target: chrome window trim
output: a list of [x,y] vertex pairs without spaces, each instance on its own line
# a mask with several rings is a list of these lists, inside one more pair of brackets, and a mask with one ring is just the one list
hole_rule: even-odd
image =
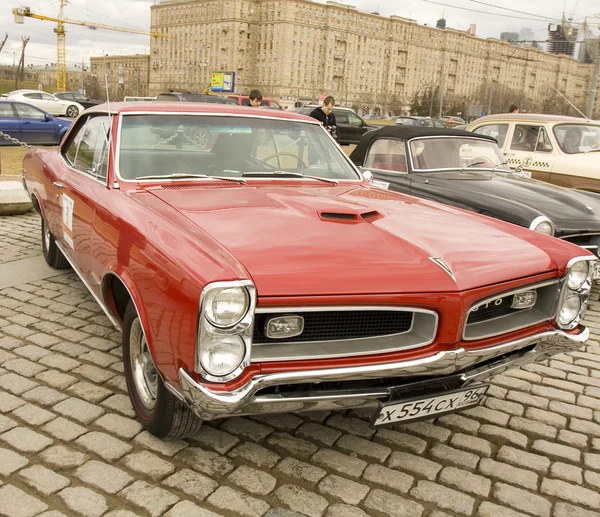
[[[90,174],[80,170],[71,165],[64,155],[63,152],[63,147],[61,144],[60,150],[59,148],[58,153],[65,165],[69,170],[82,176],[90,179],[98,183],[103,186],[108,187],[108,178],[109,174],[108,163],[107,164],[107,171],[106,180],[103,182],[99,180],[95,177]],[[108,116],[109,120],[113,120],[110,118],[111,114],[107,112],[95,112],[93,113],[89,113],[86,115],[91,115],[95,114]],[[88,122],[91,118],[91,116],[88,116],[87,120],[80,129],[84,130]],[[110,156],[110,144],[111,140],[109,138],[109,148],[107,151]]]
[[564,235],[558,238],[565,240],[573,237],[590,236],[596,236],[600,235],[600,232],[591,232],[587,233],[583,233],[575,234]]
[[[439,314],[433,310],[407,306],[312,306],[308,307],[298,306],[282,306],[278,307],[256,307],[255,314],[276,314],[292,312],[330,312],[353,311],[386,311],[407,312],[423,314],[433,318],[434,322],[430,339],[408,346],[389,346],[379,352],[377,348],[369,350],[356,352],[349,351],[307,355],[282,356],[262,357],[251,357],[251,362],[257,363],[279,361],[324,359],[351,356],[355,357],[369,355],[385,354],[428,346],[435,341],[439,327]],[[339,340],[290,342],[283,341],[253,344],[253,349],[283,346],[301,347],[336,345],[347,343],[352,344],[375,342],[380,341],[382,345],[412,331],[415,324],[414,316],[411,322],[411,326],[406,332],[361,338],[352,338]]]
[[[257,115],[221,113],[162,111],[149,111],[144,110],[140,111],[118,112],[118,126],[115,144],[115,154],[113,162],[113,168],[115,181],[120,181],[131,184],[155,183],[162,180],[136,180],[124,179],[120,173],[120,155],[121,135],[124,117],[132,115],[174,115],[218,117],[229,118],[241,118],[260,119],[309,124],[319,126],[333,142],[345,161],[350,165],[358,177],[355,179],[350,178],[346,179],[335,179],[340,182],[349,182],[353,184],[359,184],[364,181],[363,177],[356,166],[341,148],[329,132],[325,130],[321,124],[315,119],[307,120],[287,119],[271,116],[262,113]],[[309,178],[290,178],[286,180],[298,180],[314,182],[316,181]],[[186,179],[186,181],[199,181],[199,186],[201,186],[203,178]],[[218,179],[217,177],[210,177],[203,180],[211,180]],[[270,178],[256,178],[263,181]],[[255,178],[243,178],[247,181]]]
[[[462,336],[463,341],[475,341],[484,339],[523,329],[534,324],[530,323],[525,325],[509,329],[499,333],[496,332],[475,337],[466,337],[466,333],[468,324],[469,317],[474,310],[494,300],[513,295],[518,293],[540,288],[555,284],[560,288],[558,292],[562,291],[562,279],[555,279],[546,281],[517,288],[488,297],[472,305],[467,312],[464,322]],[[552,320],[556,318],[557,312],[556,312],[546,320]],[[500,318],[493,318],[488,321],[491,321]],[[559,305],[557,302],[556,309],[558,310]],[[559,295],[558,301],[560,301],[560,293]],[[531,310],[531,308],[526,310]]]
[[[410,143],[417,140],[438,139],[470,139],[497,145],[501,155],[501,149],[495,141],[489,139],[484,135],[479,135],[474,133],[474,136],[452,135],[437,135],[413,137],[406,141],[408,155],[410,159],[410,164],[411,172],[434,172],[453,171],[460,170],[460,167],[459,167],[428,169],[418,169],[414,167],[414,163],[410,146]],[[468,170],[475,170],[492,171],[493,167],[482,168],[472,167]],[[509,172],[511,171],[504,170],[501,172]]]

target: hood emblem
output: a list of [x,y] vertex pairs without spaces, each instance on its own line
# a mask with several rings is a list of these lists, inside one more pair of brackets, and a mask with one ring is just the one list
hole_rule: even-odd
[[452,270],[448,264],[440,257],[429,257],[429,261],[430,260],[437,265],[449,275],[453,280],[456,284],[456,279]]

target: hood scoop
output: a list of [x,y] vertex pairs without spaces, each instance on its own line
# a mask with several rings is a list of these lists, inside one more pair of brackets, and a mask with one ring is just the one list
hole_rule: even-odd
[[358,212],[341,212],[321,211],[319,214],[320,218],[325,221],[348,223],[352,223],[371,222],[379,219],[383,217],[378,211],[369,211],[360,213]]

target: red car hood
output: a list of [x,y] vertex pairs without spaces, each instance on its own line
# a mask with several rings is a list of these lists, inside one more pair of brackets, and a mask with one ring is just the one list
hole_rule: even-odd
[[[509,224],[465,213],[447,206],[365,186],[278,185],[273,182],[250,182],[245,185],[216,188],[151,188],[150,192],[180,212],[234,255],[252,276],[260,296],[408,293],[461,291],[533,275],[556,269],[557,265],[547,253],[532,242],[531,232]],[[433,262],[432,257],[442,258],[452,271],[455,279]]]

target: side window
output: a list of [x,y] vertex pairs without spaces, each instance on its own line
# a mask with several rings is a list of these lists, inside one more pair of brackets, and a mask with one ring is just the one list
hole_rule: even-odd
[[510,147],[512,150],[516,150],[532,152],[535,150],[541,128],[539,126],[523,125],[516,125]]
[[356,115],[352,113],[349,113],[348,116],[350,125],[356,127],[361,127],[363,126],[363,122],[361,118]]
[[405,141],[396,139],[387,139],[381,138],[374,141],[369,148],[364,165],[365,168],[370,168],[400,172],[407,172],[405,149]]
[[243,100],[242,98],[241,105],[246,106],[250,106],[250,102],[249,99],[245,98]]
[[158,101],[167,101],[176,100],[174,97],[174,96],[167,94],[159,94],[156,99]]
[[82,120],[70,138],[62,152],[65,158],[71,166],[101,181],[105,180],[107,176],[108,146],[110,123],[110,117],[101,115]]
[[45,93],[41,93],[40,95],[42,100],[49,101],[53,101],[57,99],[53,96]]
[[269,104],[267,100],[262,100],[260,105],[263,106],[269,106]]
[[15,104],[15,106],[20,118],[27,119],[41,120],[45,120],[46,114],[40,110],[26,104]]
[[86,173],[99,180],[105,180],[107,174],[108,140],[110,125],[110,120],[108,116],[97,116],[89,119],[83,129],[83,133],[81,138],[75,160],[74,167]]
[[535,152],[540,152],[551,153],[553,150],[553,148],[548,135],[546,129],[542,127],[539,132],[537,141],[536,143]]
[[42,99],[42,95],[39,93],[26,93],[22,95],[24,96],[24,97],[32,99]]
[[9,103],[0,103],[0,118],[16,118],[12,109],[12,105]]
[[348,119],[348,115],[346,112],[340,111],[336,111],[338,112],[334,112],[334,113],[336,120],[336,124],[347,124],[349,123]]
[[498,141],[498,145],[501,149],[503,147],[505,142],[506,136],[508,132],[508,124],[490,124],[482,126],[475,129],[474,133],[480,134],[493,137]]

